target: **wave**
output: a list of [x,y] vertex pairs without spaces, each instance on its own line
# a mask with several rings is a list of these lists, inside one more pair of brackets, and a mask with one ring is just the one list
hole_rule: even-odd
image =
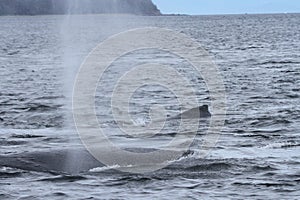
[[257,65],[263,65],[276,64],[274,65],[279,64],[300,64],[300,62],[296,61],[282,60],[281,61],[269,60],[270,61],[260,62],[262,63],[257,63]]
[[25,173],[22,171],[11,168],[6,167],[2,167],[1,169],[0,167],[0,178],[13,178],[22,176]]
[[120,168],[120,165],[114,165],[112,166],[106,166],[93,168],[89,170],[89,172],[96,173],[102,172],[113,169],[117,169]]
[[9,137],[12,138],[16,138],[21,139],[19,138],[26,139],[34,138],[38,138],[47,137],[45,136],[39,135],[27,134],[21,135],[17,134],[13,134]]
[[83,176],[75,175],[57,175],[59,176],[55,176],[50,178],[44,178],[37,180],[39,181],[54,182],[73,182],[81,180],[86,180],[87,178]]
[[300,145],[300,143],[295,141],[288,141],[284,142],[280,142],[269,144],[263,147],[269,149],[284,148],[290,148],[299,147]]
[[29,142],[23,141],[12,141],[0,140],[0,146],[15,146],[27,144]]
[[265,47],[259,46],[249,46],[247,47],[237,47],[236,50],[242,50],[243,51],[251,49],[262,49]]
[[196,165],[185,168],[185,170],[190,171],[208,171],[206,170],[212,171],[216,171],[227,170],[231,168],[232,167],[231,164],[224,162],[214,162],[216,163],[204,164]]

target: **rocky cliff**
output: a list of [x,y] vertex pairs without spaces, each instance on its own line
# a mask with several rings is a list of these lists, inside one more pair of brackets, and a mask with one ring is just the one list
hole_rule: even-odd
[[119,13],[125,14],[146,15],[159,15],[161,14],[157,7],[153,4],[152,0],[0,0],[0,15],[39,15],[62,14],[99,14],[112,13],[110,14]]

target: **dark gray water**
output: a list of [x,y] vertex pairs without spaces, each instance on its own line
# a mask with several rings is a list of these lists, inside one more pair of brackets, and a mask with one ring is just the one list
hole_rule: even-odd
[[[0,199],[139,199],[143,198],[154,199],[222,199],[226,198],[233,199],[298,199],[300,195],[299,189],[300,175],[300,110],[299,106],[300,70],[300,14],[283,14],[277,15],[194,16],[158,17],[111,16],[99,15],[67,18],[59,16],[15,17],[0,17],[0,146]],[[70,119],[70,99],[73,77],[84,58],[96,44],[112,34],[134,28],[149,26],[168,28],[184,33],[200,42],[205,49],[214,57],[225,83],[227,99],[227,116],[219,141],[206,158],[196,156],[204,133],[200,130],[190,151],[184,157],[165,168],[155,172],[144,174],[131,174],[119,172],[115,166],[104,167],[89,155],[81,144]],[[126,139],[115,131],[116,127],[109,112],[109,92],[113,78],[117,73],[121,73],[128,58],[124,55],[111,69],[97,91],[97,113],[104,120],[100,122],[111,134],[112,139],[122,145],[127,146]],[[171,114],[178,114],[179,109],[171,94],[160,88],[151,88],[151,91],[141,89],[133,98],[132,113],[136,113],[136,119],[143,117],[154,100],[167,107]],[[187,74],[199,91],[198,101],[210,105],[209,93],[203,81],[186,72],[185,64],[159,52],[140,51],[135,55],[134,60],[149,60],[157,62],[171,62]],[[175,135],[171,123],[162,138],[154,139],[155,143]],[[137,147],[142,144],[132,142],[129,147]]]

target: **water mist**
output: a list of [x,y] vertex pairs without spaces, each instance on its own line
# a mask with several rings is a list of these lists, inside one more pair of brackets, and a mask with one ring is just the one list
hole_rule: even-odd
[[[61,38],[64,51],[63,58],[64,75],[63,76],[65,103],[65,126],[69,143],[68,157],[65,161],[65,167],[67,171],[76,171],[81,165],[85,165],[85,161],[86,151],[77,134],[73,119],[72,110],[72,93],[75,79],[80,66],[90,51],[100,42],[112,35],[126,30],[126,20],[119,15],[113,14],[97,14],[93,15],[89,14],[85,15],[77,14],[75,13],[82,13],[89,12],[88,8],[93,9],[92,1],[84,1],[84,5],[76,0],[69,0],[66,8],[68,13],[64,17],[61,28]],[[117,10],[118,5],[110,4],[107,8],[103,8],[105,13],[111,12],[113,10]],[[90,31],[94,29],[94,26],[103,27],[94,32]],[[89,13],[93,13],[91,9]],[[111,7],[114,5],[115,9]]]

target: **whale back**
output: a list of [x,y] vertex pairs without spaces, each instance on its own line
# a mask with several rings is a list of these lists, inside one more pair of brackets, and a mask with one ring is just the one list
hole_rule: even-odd
[[75,174],[94,168],[103,166],[103,164],[98,161],[90,154],[84,149],[71,149],[67,150],[55,150],[47,152],[35,152],[19,154],[8,156],[0,156],[0,166],[5,167],[9,167],[21,169],[31,171],[48,172],[60,174],[60,173]]
[[193,108],[184,112],[179,115],[181,118],[186,119],[191,119],[200,118],[198,117],[202,118],[206,118],[211,117],[211,114],[208,109],[208,105],[204,105],[199,107]]

